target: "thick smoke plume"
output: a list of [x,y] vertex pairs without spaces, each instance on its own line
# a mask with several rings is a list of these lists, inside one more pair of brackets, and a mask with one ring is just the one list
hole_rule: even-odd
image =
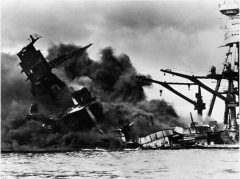
[[[132,134],[141,137],[158,130],[176,126],[183,126],[173,107],[163,100],[155,100],[147,101],[143,87],[150,87],[152,84],[136,78],[137,72],[133,66],[130,59],[126,54],[115,56],[113,48],[109,47],[100,50],[100,59],[97,61],[90,59],[86,51],[81,57],[75,57],[69,60],[64,64],[53,71],[62,80],[69,86],[77,90],[84,86],[94,93],[97,98],[98,107],[102,110],[97,113],[98,126],[107,134],[105,135],[100,134],[97,128],[93,128],[89,131],[74,132],[70,132],[66,134],[52,133],[46,133],[42,127],[41,121],[26,120],[24,116],[28,111],[30,104],[34,102],[39,104],[43,118],[50,113],[57,110],[55,106],[48,97],[42,97],[34,98],[30,92],[30,83],[25,81],[26,75],[20,74],[21,68],[16,65],[20,62],[17,56],[3,53],[1,55],[2,77],[1,81],[2,89],[2,112],[1,116],[2,140],[2,148],[10,148],[14,150],[39,150],[43,148],[55,148],[92,146],[99,145],[105,147],[106,144],[111,145],[118,145],[113,137],[109,143],[110,132],[108,135],[108,130],[133,122]],[[70,52],[78,47],[73,44],[66,45],[60,44],[49,47],[49,55],[45,58],[49,61],[63,54]]]
[[[135,77],[137,73],[135,68],[133,67],[129,57],[125,54],[122,54],[118,57],[114,55],[114,50],[110,47],[101,50],[100,53],[101,57],[99,61],[94,61],[90,59],[86,53],[82,55],[80,59],[76,57],[66,62],[63,67],[62,67],[68,80],[72,81],[76,80],[80,83],[87,85],[91,89],[98,92],[100,100],[102,101],[127,102],[138,102],[145,99],[146,97],[143,90],[143,86],[148,86],[152,85],[148,82],[137,80]],[[46,59],[52,60],[63,53],[68,53],[77,48],[75,45],[68,45],[60,44],[59,46],[55,45],[49,49],[49,54]],[[90,81],[92,82],[90,85]]]

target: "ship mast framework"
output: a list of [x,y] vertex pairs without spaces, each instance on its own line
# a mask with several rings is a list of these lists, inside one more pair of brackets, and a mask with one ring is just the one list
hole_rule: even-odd
[[[207,76],[192,76],[175,72],[170,69],[161,69],[162,72],[167,73],[187,79],[194,83],[185,83],[163,82],[147,78],[143,76],[137,76],[137,78],[158,84],[166,88],[195,106],[195,110],[197,110],[199,116],[202,116],[202,112],[205,108],[205,104],[202,100],[201,89],[202,88],[209,92],[213,95],[210,104],[208,112],[208,116],[211,116],[215,101],[217,97],[221,99],[225,102],[224,123],[229,131],[238,131],[236,108],[239,107],[239,52],[239,26],[240,22],[239,13],[239,3],[235,1],[232,3],[225,3],[219,5],[219,11],[224,15],[228,16],[229,20],[226,26],[227,31],[225,35],[224,47],[228,47],[228,51],[225,58],[222,73],[218,74],[216,73],[216,69],[213,65],[210,72]],[[196,95],[197,101],[193,101],[178,91],[172,88],[170,85],[188,85],[189,87],[192,85],[198,85],[198,92]],[[214,90],[202,83],[199,79],[213,79],[217,80],[216,86]],[[219,92],[220,85],[222,80],[227,80],[228,84],[228,89],[223,92]],[[234,83],[237,83],[237,87],[234,87]],[[160,89],[160,93],[162,92]]]

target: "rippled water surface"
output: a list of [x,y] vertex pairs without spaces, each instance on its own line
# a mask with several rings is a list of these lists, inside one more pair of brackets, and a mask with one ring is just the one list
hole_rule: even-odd
[[198,150],[143,150],[135,151],[113,152],[96,152],[91,151],[79,152],[57,153],[35,154],[30,153],[26,154],[18,154],[14,153],[10,154],[1,154],[1,179],[8,178],[75,178],[128,178],[137,179],[141,178],[182,179],[202,179],[237,179],[240,177],[239,172],[239,150]]

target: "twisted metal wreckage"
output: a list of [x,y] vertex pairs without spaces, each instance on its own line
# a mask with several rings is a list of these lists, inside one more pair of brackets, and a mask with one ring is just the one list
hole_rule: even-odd
[[[95,116],[103,115],[101,110],[96,102],[96,97],[85,87],[76,91],[72,88],[68,86],[54,74],[52,73],[52,69],[62,64],[71,58],[82,55],[92,44],[90,44],[82,48],[77,49],[70,53],[61,56],[49,62],[45,59],[40,51],[35,49],[34,44],[41,36],[36,34],[34,35],[30,35],[30,43],[17,54],[21,61],[19,64],[22,69],[21,73],[24,72],[27,76],[27,80],[29,80],[31,84],[31,91],[32,95],[37,97],[47,95],[51,98],[55,105],[58,112],[57,114],[51,114],[50,117],[39,112],[38,104],[34,103],[31,103],[28,114],[24,116],[28,120],[34,120],[42,122],[42,127],[48,132],[53,133],[57,132],[62,134],[66,134],[70,132],[91,130],[94,126],[98,130],[99,134],[102,134],[110,138],[110,137],[102,131],[98,125],[98,121]],[[129,129],[132,124],[126,124],[119,128],[116,128],[110,131],[114,136],[122,140],[119,140],[125,144],[126,140],[129,141],[130,137],[128,133]]]
[[[191,123],[189,128],[176,127],[159,131],[143,137],[132,136],[130,131],[134,123],[129,123],[117,128],[111,130],[119,140],[126,147],[148,149],[168,149],[191,148],[239,148],[239,126],[237,119],[236,109],[239,105],[236,99],[239,91],[239,30],[236,30],[234,25],[239,24],[239,9],[238,4],[220,4],[220,12],[229,17],[228,31],[225,40],[225,46],[229,46],[229,51],[226,56],[225,64],[221,74],[217,74],[214,66],[212,67],[209,75],[205,76],[191,76],[171,71],[170,69],[161,70],[162,72],[185,78],[194,83],[175,83],[158,81],[141,76],[136,76],[140,80],[144,80],[161,85],[181,97],[195,106],[199,116],[202,116],[202,112],[206,107],[202,100],[201,87],[213,94],[208,114],[208,116],[211,116],[216,97],[222,99],[225,103],[224,123],[227,127],[222,130],[218,130],[218,125],[216,121],[210,121],[208,125],[200,125],[191,118]],[[85,87],[76,91],[70,88],[54,74],[52,73],[52,69],[60,65],[71,58],[75,56],[83,54],[92,44],[86,46],[78,49],[68,54],[65,54],[47,63],[40,50],[37,51],[33,45],[42,36],[36,35],[30,35],[30,43],[17,54],[21,61],[20,64],[22,70],[27,76],[27,80],[31,81],[31,93],[35,96],[49,95],[58,108],[62,109],[60,113],[50,117],[43,116],[38,113],[38,108],[37,104],[32,104],[26,119],[31,119],[41,121],[44,128],[49,132],[59,132],[66,133],[70,131],[79,131],[96,127],[101,134],[105,134],[98,126],[98,122],[92,109],[96,107],[96,97]],[[198,85],[198,93],[196,93],[197,101],[193,101],[170,86],[171,85]],[[202,83],[199,79],[213,79],[217,80],[217,84],[215,90]],[[222,80],[228,80],[228,90],[222,93],[218,91]],[[238,87],[234,87],[234,82],[238,82]]]
[[[188,146],[196,148],[239,148],[239,114],[237,114],[237,108],[239,108],[239,23],[240,25],[239,16],[239,5],[235,0],[233,3],[225,2],[219,5],[219,9],[221,13],[229,18],[228,24],[225,27],[226,32],[225,37],[225,44],[221,47],[228,47],[228,51],[225,58],[223,68],[221,73],[217,74],[215,65],[211,67],[210,74],[205,76],[197,76],[184,74],[175,72],[170,69],[161,69],[162,72],[170,74],[190,80],[192,83],[186,83],[164,82],[159,81],[147,78],[144,76],[137,76],[137,78],[158,84],[169,90],[193,105],[197,111],[199,117],[202,118],[202,111],[206,109],[205,104],[202,99],[201,88],[202,88],[209,92],[213,95],[210,104],[208,112],[208,116],[211,117],[216,98],[217,97],[225,102],[225,110],[223,123],[225,124],[225,128],[221,130],[218,129],[216,121],[210,121],[208,125],[199,125],[192,121],[190,128],[177,130],[179,133],[183,134],[183,138],[181,139]],[[196,93],[196,101],[194,101],[183,94],[174,89],[169,85],[186,85],[190,88],[191,85],[198,85],[198,93]],[[212,79],[217,81],[215,90],[210,88],[198,79]],[[220,85],[222,80],[226,80],[228,87],[224,92],[219,92]],[[151,141],[154,136],[147,141]],[[160,89],[160,94],[163,92]],[[175,136],[170,134],[169,134],[169,136]]]
[[[57,132],[66,133],[70,131],[79,131],[96,127],[99,131],[99,133],[104,134],[104,133],[98,126],[97,120],[90,108],[94,108],[96,97],[85,87],[79,90],[75,91],[69,87],[54,74],[52,73],[52,69],[56,67],[71,58],[77,55],[81,55],[84,51],[92,45],[92,44],[76,50],[66,55],[65,54],[49,62],[44,58],[40,51],[35,49],[33,45],[41,36],[37,35],[30,36],[31,42],[16,55],[21,59],[20,66],[22,67],[22,71],[26,74],[31,83],[31,93],[35,96],[49,95],[56,105],[61,107],[61,112],[52,117],[41,116],[38,112],[38,108],[37,104],[31,104],[28,114],[25,116],[27,120],[31,119],[41,121],[44,129],[49,132]],[[217,131],[217,125],[215,121],[209,122],[212,124],[200,126],[191,118],[192,122],[190,128],[185,129],[178,127],[162,130],[140,138],[135,136],[131,136],[130,131],[134,123],[130,123],[119,128],[112,129],[111,132],[115,134],[115,137],[119,138],[122,144],[128,148],[138,148],[139,146],[143,149],[153,149],[196,148],[209,146],[208,144],[236,144],[238,139],[234,139],[225,132],[227,131]],[[210,145],[211,147],[218,148],[228,147],[229,148],[236,148],[236,145],[221,146],[217,145]],[[137,78],[153,82],[157,81],[151,79],[147,79],[141,76],[137,76]],[[201,95],[195,95],[199,98],[201,99]],[[196,106],[195,109],[200,110]],[[156,82],[158,83],[163,84],[160,82]]]

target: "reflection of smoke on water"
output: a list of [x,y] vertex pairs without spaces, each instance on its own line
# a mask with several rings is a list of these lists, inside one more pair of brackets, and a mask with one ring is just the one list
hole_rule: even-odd
[[[105,132],[111,128],[126,124],[129,122],[134,122],[133,133],[139,136],[143,136],[160,129],[167,128],[171,126],[181,126],[182,124],[173,107],[163,100],[156,100],[146,101],[146,97],[144,93],[143,87],[152,85],[150,83],[135,78],[137,71],[132,65],[129,57],[125,53],[118,56],[114,55],[113,49],[109,47],[101,50],[101,57],[99,61],[94,61],[89,58],[86,52],[80,57],[75,57],[53,71],[70,86],[77,90],[83,86],[85,86],[96,95],[98,108],[101,110],[96,117],[99,123],[100,128]],[[47,115],[59,110],[47,96],[35,98],[30,92],[30,86],[29,82],[25,82],[26,74],[20,74],[20,67],[15,67],[19,62],[18,58],[14,55],[2,53],[2,78],[1,82],[2,88],[2,105],[1,109],[2,139],[2,147],[12,147],[16,149],[24,149],[55,148],[80,146],[101,144],[103,140],[107,141],[107,136],[102,134],[95,128],[89,131],[74,132],[70,132],[64,135],[56,133],[46,133],[43,129],[40,122],[31,120],[27,121],[24,117],[31,103],[37,103],[43,118]],[[61,44],[50,47],[47,59],[51,60],[63,53],[68,53],[77,46],[73,45],[67,45]]]

